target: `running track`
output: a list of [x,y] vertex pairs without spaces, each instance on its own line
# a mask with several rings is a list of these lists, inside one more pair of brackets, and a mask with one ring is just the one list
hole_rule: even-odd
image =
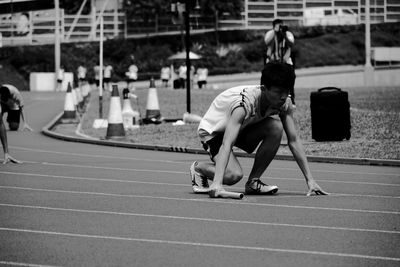
[[[21,165],[0,165],[0,265],[23,266],[269,266],[400,266],[400,170],[395,167],[385,167],[312,163],[311,168],[320,185],[333,194],[326,197],[305,197],[306,189],[303,177],[294,161],[273,161],[263,180],[280,187],[279,194],[274,196],[251,196],[242,201],[218,199],[209,199],[207,195],[192,194],[187,170],[193,160],[206,159],[204,155],[147,151],[67,142],[46,137],[39,132],[61,109],[64,95],[55,93],[25,93],[28,120],[36,132],[7,132],[12,155],[25,162]],[[245,173],[249,173],[252,159],[242,158]],[[244,186],[242,182],[233,188],[240,192]]]

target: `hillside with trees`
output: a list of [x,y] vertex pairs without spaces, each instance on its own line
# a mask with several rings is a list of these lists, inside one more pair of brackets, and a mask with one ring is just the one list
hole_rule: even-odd
[[[342,65],[356,65],[365,63],[365,41],[363,24],[354,26],[304,27],[290,28],[296,38],[293,56],[296,68],[303,68],[317,66]],[[195,65],[201,63],[209,69],[210,75],[259,71],[262,67],[262,61],[265,50],[263,39],[265,31],[221,31],[192,35],[191,42],[191,51],[200,54],[203,58],[198,62],[194,62]],[[131,62],[131,55],[135,56],[135,63],[139,68],[139,79],[148,79],[152,76],[157,77],[161,68],[165,63],[170,64],[168,57],[175,53],[184,49],[181,36],[162,36],[137,39],[113,39],[104,41],[104,64],[111,64],[114,69],[113,81],[125,79],[125,73]],[[7,75],[0,75],[0,83],[8,82],[13,72],[20,79],[24,79],[21,89],[26,91],[30,72],[54,72],[54,46],[50,45],[43,46],[7,47],[0,48],[2,58],[0,71],[9,70]],[[97,64],[100,44],[96,43],[77,43],[61,44],[61,63],[67,71],[75,72],[79,65],[87,66],[89,78],[93,77],[92,68]],[[372,46],[400,46],[400,23],[388,23],[384,24],[375,24],[371,26]]]

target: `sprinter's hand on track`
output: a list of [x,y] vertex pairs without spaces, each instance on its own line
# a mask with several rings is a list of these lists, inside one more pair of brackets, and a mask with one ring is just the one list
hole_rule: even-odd
[[309,192],[308,190],[307,196],[311,196],[313,192],[314,193],[317,195],[328,195],[330,194],[320,188],[320,186],[314,181],[316,180],[309,180],[307,183],[307,184],[309,188]]

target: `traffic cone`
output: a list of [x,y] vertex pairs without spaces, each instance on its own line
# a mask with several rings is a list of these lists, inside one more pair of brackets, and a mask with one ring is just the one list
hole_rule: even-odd
[[147,100],[146,109],[146,116],[144,120],[142,120],[146,123],[154,123],[156,124],[161,123],[161,116],[158,99],[156,85],[155,87],[155,82],[153,78],[151,78],[150,83]]
[[112,91],[110,99],[110,103],[108,121],[108,125],[107,130],[106,139],[120,139],[125,137],[125,133],[123,124],[122,115],[121,104],[117,85],[113,85],[112,87]]
[[127,129],[138,128],[139,126],[139,121],[140,119],[139,112],[135,110],[133,110],[131,103],[130,96],[135,96],[133,97],[137,98],[137,96],[132,94],[130,94],[130,90],[128,88],[124,88],[126,89],[123,89],[123,102],[122,115],[124,128]]
[[72,88],[72,92],[71,90],[73,97],[74,105],[77,106],[78,102],[76,90],[75,88]]
[[74,101],[74,97],[72,93],[72,88],[70,83],[68,83],[64,105],[64,113],[61,120],[62,123],[73,123],[77,121],[76,114],[76,110]]

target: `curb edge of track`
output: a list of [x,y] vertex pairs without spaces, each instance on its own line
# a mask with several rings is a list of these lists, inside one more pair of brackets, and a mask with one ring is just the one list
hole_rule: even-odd
[[[100,145],[109,146],[130,148],[148,150],[185,153],[198,154],[208,154],[204,150],[195,148],[181,147],[168,146],[139,144],[135,143],[111,140],[106,140],[91,138],[86,138],[75,136],[66,135],[52,130],[59,122],[63,116],[63,112],[61,112],[52,120],[48,124],[42,128],[42,133],[47,136],[65,141],[76,142]],[[332,157],[312,156],[306,155],[309,162],[331,163],[346,164],[381,166],[389,166],[400,167],[400,160],[371,159],[367,158],[348,158]],[[281,160],[294,160],[292,155],[277,154],[274,159]],[[254,157],[254,154],[249,154],[242,152],[236,152],[235,155],[242,157]]]

